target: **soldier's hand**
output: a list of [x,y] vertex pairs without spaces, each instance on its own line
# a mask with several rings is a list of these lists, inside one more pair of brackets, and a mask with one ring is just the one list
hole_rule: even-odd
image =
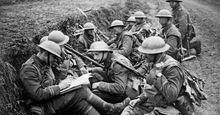
[[162,73],[162,70],[164,66],[164,63],[162,62],[160,63],[158,63],[154,66],[156,67],[155,72],[156,76],[158,73]]
[[97,89],[100,83],[98,82],[92,84],[92,89]]
[[62,90],[69,87],[70,85],[69,81],[68,83],[67,80],[64,80],[60,82],[59,85],[60,90]]
[[86,68],[85,67],[81,67],[83,68],[80,68],[81,73],[83,74],[87,74],[88,72]]
[[129,104],[132,108],[133,107],[139,103],[140,101],[139,97],[138,99],[131,100]]

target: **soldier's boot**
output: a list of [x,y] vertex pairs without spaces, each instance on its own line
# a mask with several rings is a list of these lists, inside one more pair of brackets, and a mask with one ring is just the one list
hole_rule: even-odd
[[89,103],[97,109],[101,111],[107,111],[116,112],[120,112],[129,104],[130,100],[130,98],[126,98],[123,102],[119,103],[113,104],[106,102],[99,97],[94,94],[91,94],[87,100]]
[[194,115],[195,113],[195,109],[192,102],[189,98],[188,96],[182,96],[178,97],[176,104],[175,102],[175,107],[184,115]]
[[113,107],[111,111],[114,112],[122,112],[127,105],[129,105],[130,99],[128,96],[127,98],[123,100],[123,101],[119,103],[113,104]]
[[201,41],[195,41],[191,43],[190,44],[190,49],[195,49],[196,53],[196,55],[199,55],[201,52]]
[[105,101],[101,99],[101,98],[94,94],[91,94],[87,100],[88,102],[89,103],[97,109],[97,110],[102,111],[107,111],[112,109],[113,108],[113,104],[108,103]]

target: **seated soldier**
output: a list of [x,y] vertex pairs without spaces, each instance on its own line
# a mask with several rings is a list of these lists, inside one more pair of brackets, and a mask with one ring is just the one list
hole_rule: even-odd
[[167,0],[165,1],[170,3],[169,4],[172,9],[173,21],[174,25],[178,28],[182,36],[182,43],[183,47],[187,49],[187,50],[194,49],[195,49],[197,55],[199,55],[201,52],[201,41],[197,40],[193,41],[191,41],[195,35],[195,31],[193,26],[192,25],[191,17],[190,17],[189,13],[186,8],[183,7],[183,5],[181,5],[182,0]]
[[69,81],[65,79],[61,82],[56,79],[54,74],[50,66],[57,61],[57,58],[61,58],[61,50],[59,45],[53,42],[48,40],[43,42],[39,46],[39,52],[35,55],[31,56],[22,66],[20,73],[20,79],[22,83],[24,88],[24,92],[27,99],[27,102],[30,112],[35,115],[40,115],[63,114],[71,114],[94,115],[100,115],[95,109],[99,109],[107,111],[117,111],[123,109],[128,102],[126,101],[116,104],[111,104],[104,101],[100,98],[92,93],[86,86],[66,93],[61,95],[60,92],[65,88],[69,87]]
[[[167,107],[172,108],[172,115],[179,115],[179,111],[184,115],[193,115],[194,113],[194,108],[189,96],[185,93],[185,88],[183,84],[186,78],[185,78],[179,65],[178,61],[177,61],[165,53],[171,47],[160,37],[153,36],[148,38],[144,40],[142,44],[138,49],[145,57],[149,62],[153,63],[150,68],[148,76],[146,76],[146,83],[144,87],[143,88],[143,92],[137,99],[131,100],[130,105],[131,106],[126,107],[122,113],[122,115],[140,115],[147,114],[154,110],[155,109],[154,107],[160,108],[165,108]],[[167,109],[158,109],[161,113],[165,111]],[[174,106],[175,108],[171,107]],[[177,108],[178,110],[174,109]]]
[[164,39],[166,43],[170,45],[170,48],[166,53],[171,56],[175,59],[179,61],[181,60],[178,54],[178,48],[180,47],[180,43],[181,35],[179,31],[176,27],[172,22],[172,15],[170,11],[165,9],[161,10],[160,10],[156,16],[157,17],[159,18],[159,21],[162,26],[162,30],[160,34],[160,36]]
[[113,53],[112,51],[106,43],[102,41],[98,41],[93,43],[88,51],[92,53],[94,57],[94,59],[100,63],[102,63],[105,65],[104,66],[103,70],[99,69],[91,69],[92,73],[93,72],[99,73],[103,78],[103,81],[97,82],[92,84],[92,86],[93,92],[104,100],[111,103],[115,103],[120,102],[126,98],[127,97],[126,92],[126,88],[129,74],[129,70],[127,69],[123,66],[118,63],[122,63],[125,64],[128,66],[132,66],[130,62],[127,58],[122,55],[117,53]]
[[101,39],[95,32],[96,27],[95,26],[93,23],[89,22],[88,22],[84,24],[83,27],[84,31],[82,35],[79,36],[78,41],[79,44],[78,49],[79,52],[83,53],[87,51],[87,49],[89,49],[91,44],[95,41],[100,41]]
[[136,22],[134,26],[133,24],[133,26],[130,30],[133,34],[134,32],[134,35],[138,38],[139,42],[143,43],[142,42],[145,38],[150,36],[151,32],[152,33],[150,28],[151,24],[146,22],[146,16],[142,11],[138,11],[134,13],[134,15]]
[[130,31],[133,26],[136,22],[136,20],[134,16],[131,16],[127,19],[126,23],[127,21],[127,25],[124,30],[129,31]]
[[112,25],[108,28],[111,29],[112,29],[113,33],[116,34],[116,38],[115,39],[111,39],[107,44],[113,49],[115,53],[118,53],[124,56],[129,59],[132,63],[132,64],[137,62],[138,60],[139,62],[140,56],[137,52],[136,48],[140,45],[139,41],[135,38],[134,37],[130,32],[124,30],[125,25],[124,24],[122,21],[118,20],[114,20],[111,24]]
[[48,39],[50,41],[52,41],[58,44],[59,45],[60,45],[62,51],[61,55],[62,57],[62,61],[57,68],[58,71],[53,71],[58,75],[60,74],[60,77],[65,76],[67,75],[62,75],[61,73],[68,74],[66,73],[72,74],[76,74],[72,76],[74,76],[83,74],[87,73],[86,66],[86,65],[80,57],[73,53],[67,50],[64,46],[65,45],[66,45],[69,40],[69,37],[65,35],[60,31],[55,30],[53,31],[49,34]]

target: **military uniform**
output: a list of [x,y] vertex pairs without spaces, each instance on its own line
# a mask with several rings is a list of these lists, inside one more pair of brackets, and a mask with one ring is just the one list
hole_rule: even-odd
[[132,32],[139,32],[136,34],[135,35],[138,39],[141,43],[145,38],[149,37],[150,33],[151,33],[150,28],[150,24],[145,22],[141,24],[137,24],[137,23],[134,25],[133,26],[130,30],[130,32],[134,33]]
[[[37,56],[34,55],[24,63],[21,69],[20,74],[20,78],[23,84],[25,91],[24,93],[26,94],[29,103],[31,107],[32,112],[38,112],[38,114],[50,115],[51,114],[63,112],[68,111],[77,112],[81,114],[87,114],[91,112],[95,109],[86,101],[88,97],[92,95],[88,88],[82,88],[75,91],[60,95],[60,89],[58,85],[59,81],[56,80],[54,75],[52,69],[39,59]],[[92,113],[97,115],[97,112]]]
[[132,33],[125,31],[121,32],[123,33],[117,35],[117,38],[108,42],[108,43],[110,46],[114,44],[115,45],[114,48],[113,47],[115,53],[118,53],[126,57],[133,63],[134,63],[138,62],[140,58],[140,54],[139,54],[136,49],[140,44],[138,40],[137,42],[137,38],[136,40],[133,35],[130,34]]
[[[157,59],[156,63],[152,65],[149,75],[146,78],[147,83],[149,84],[148,87],[143,87],[143,93],[139,96],[140,102],[141,103],[133,108],[129,107],[128,107],[123,111],[122,115],[128,114],[133,115],[140,115],[148,113],[154,110],[153,106],[154,107],[161,107],[174,106],[180,110],[184,115],[191,115],[194,111],[192,103],[189,102],[189,98],[188,97],[184,95],[184,91],[183,84],[185,79],[182,73],[182,71],[178,66],[178,62],[171,57],[165,54],[164,53],[160,59]],[[155,68],[156,70],[155,64],[160,63],[162,62],[166,65],[166,64],[175,63],[175,64],[169,67],[169,66],[165,66],[162,70],[162,76],[159,77],[155,75]],[[184,102],[182,103],[180,105],[180,102]]]
[[55,74],[56,79],[65,79],[68,74],[73,75],[71,76],[77,77],[83,73],[80,72],[80,68],[86,67],[86,65],[80,57],[75,54],[71,52],[69,52],[67,53],[65,49],[62,54],[63,59],[60,61],[62,61],[61,64],[57,65],[56,65],[52,67],[53,71]]
[[114,54],[110,54],[104,63],[105,67],[103,70],[95,70],[95,68],[92,72],[101,74],[104,80],[100,82],[99,87],[98,85],[98,90],[97,90],[93,92],[104,100],[112,103],[121,102],[126,96],[126,88],[128,80],[128,77],[130,73],[127,69],[118,63],[119,62],[127,65],[128,66],[132,66],[129,60],[121,54],[113,53]]
[[170,24],[164,27],[162,27],[162,32],[161,30],[160,36],[164,39],[166,43],[170,45],[170,48],[166,53],[176,59],[177,59],[177,50],[179,46],[179,42],[181,38],[181,35],[179,31],[175,26],[176,25]]
[[78,45],[78,51],[82,52],[86,52],[87,50],[88,49],[89,49],[91,44],[95,41],[100,41],[100,40],[97,34],[92,35],[88,35],[88,34],[84,32],[84,34],[80,35],[78,39],[79,44]]
[[[184,48],[187,48],[187,34],[189,34],[189,31],[192,31],[187,29],[192,29],[187,27],[190,25],[192,25],[192,20],[191,22],[190,16],[187,10],[181,5],[178,6],[174,9],[172,9],[173,18],[173,22],[176,27],[178,28],[182,36],[182,44]],[[196,41],[191,43],[190,44],[190,49],[193,48],[195,48],[196,51],[199,55],[201,51],[201,43],[200,41]],[[190,38],[189,41],[190,42],[193,38]],[[189,36],[191,37],[190,34]]]

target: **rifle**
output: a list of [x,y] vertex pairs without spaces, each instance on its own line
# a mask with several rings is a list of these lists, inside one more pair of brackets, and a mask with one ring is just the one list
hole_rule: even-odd
[[[182,61],[186,61],[192,59],[196,57],[195,55],[191,55],[190,48],[190,43],[192,31],[192,25],[191,24],[187,24],[187,34],[186,35],[187,43],[186,56],[188,56],[183,59],[182,60]],[[182,42],[181,43],[182,45]]]
[[64,46],[67,50],[66,49],[67,53],[71,53],[69,54],[73,53],[84,59],[88,60],[93,63],[97,66],[102,67],[100,68],[104,68],[105,67],[94,60],[90,58],[87,56],[83,55],[79,52],[78,51],[73,49],[70,45],[65,44]]
[[126,65],[122,63],[117,61],[117,63],[129,70],[133,72],[134,74],[143,78],[144,78],[146,77],[133,68],[129,67]]

